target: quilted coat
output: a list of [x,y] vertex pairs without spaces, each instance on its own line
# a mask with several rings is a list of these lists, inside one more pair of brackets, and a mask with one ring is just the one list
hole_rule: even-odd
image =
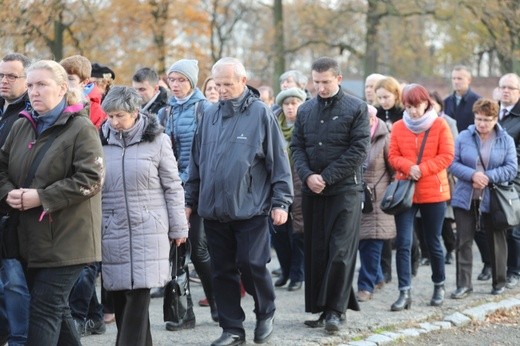
[[110,291],[158,287],[163,286],[169,278],[169,240],[188,236],[188,228],[184,210],[184,195],[169,137],[162,133],[162,128],[158,123],[155,116],[147,116],[140,114],[134,126],[130,129],[123,132],[118,132],[111,128],[108,121],[103,125],[101,131],[104,152],[107,164],[105,183],[102,196],[102,235],[103,279],[104,287]]
[[[447,169],[451,163],[454,157],[454,142],[452,134],[448,125],[444,119],[439,117],[435,120],[431,126],[424,150],[423,156],[419,166],[422,176],[416,183],[414,198],[413,203],[433,203],[447,201],[450,199],[450,192],[447,174]],[[407,179],[409,174],[410,168],[417,163],[417,159],[425,132],[417,134],[410,131],[405,125],[404,120],[400,120],[393,125],[390,144],[389,157],[389,162],[396,172],[396,179]]]
[[388,149],[390,138],[388,128],[383,120],[378,119],[378,125],[376,131],[371,139],[371,145],[367,160],[368,163],[363,176],[364,182],[373,190],[375,200],[373,204],[374,208],[373,212],[366,214],[362,214],[360,233],[360,239],[390,239],[396,236],[396,231],[394,217],[383,212],[379,206],[382,197],[386,188],[392,180],[393,172],[388,162]]
[[36,130],[39,118],[34,117],[31,108],[20,113],[20,118],[14,124],[0,153],[0,199],[4,199],[10,190],[20,187],[27,174],[32,161],[53,133],[58,133],[39,165],[29,188],[37,188],[42,206],[22,211],[18,228],[20,255],[29,268],[48,268],[75,265],[98,261],[101,259],[100,247],[101,201],[100,193],[104,175],[104,166],[101,146],[97,131],[88,118],[88,114],[83,105],[77,104],[66,107],[55,123],[38,135]]

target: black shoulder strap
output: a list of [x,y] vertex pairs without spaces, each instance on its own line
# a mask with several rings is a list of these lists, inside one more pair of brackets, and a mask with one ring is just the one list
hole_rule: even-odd
[[417,165],[419,165],[421,161],[424,149],[426,142],[426,140],[428,136],[430,129],[428,129],[425,133],[425,134],[423,138],[420,150],[417,161]]
[[476,134],[475,136],[474,134],[473,139],[476,145],[476,147],[479,157],[481,163],[483,168],[484,168],[484,171],[486,171],[486,167],[484,163],[483,159],[481,155],[480,146],[477,141],[476,138]]
[[44,145],[38,152],[36,156],[32,162],[27,175],[24,182],[21,187],[29,187],[34,177],[36,171],[44,156],[54,141],[57,137],[62,131],[61,130],[52,131]]
[[197,124],[201,124],[200,123],[202,117],[202,113],[201,108],[203,109],[204,104],[203,101],[197,101],[195,105],[195,113],[196,117],[195,119]]

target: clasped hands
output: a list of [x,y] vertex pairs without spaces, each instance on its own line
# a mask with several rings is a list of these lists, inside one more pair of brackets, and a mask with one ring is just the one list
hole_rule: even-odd
[[412,180],[417,181],[422,177],[422,174],[418,165],[414,165],[410,168],[409,175],[409,176]]
[[41,205],[41,201],[40,200],[39,195],[36,189],[31,189],[22,188],[11,190],[8,194],[6,198],[6,202],[11,208],[22,211],[30,209],[37,207]]
[[489,178],[486,176],[484,172],[475,172],[472,177],[472,184],[473,188],[478,189],[484,189],[489,183]]
[[320,174],[311,174],[311,175],[307,177],[306,182],[307,185],[311,191],[317,194],[319,194],[323,191],[326,186],[326,183],[323,178]]

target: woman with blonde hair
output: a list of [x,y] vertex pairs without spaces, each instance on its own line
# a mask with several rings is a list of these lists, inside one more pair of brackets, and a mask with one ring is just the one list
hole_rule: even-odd
[[376,84],[374,88],[379,106],[377,109],[377,116],[386,123],[391,132],[392,124],[401,119],[404,111],[401,101],[401,86],[395,78],[391,77],[386,77],[386,78],[379,80]]
[[[0,153],[0,198],[19,213],[18,233],[21,255],[28,268],[28,283],[31,295],[29,332],[26,345],[80,345],[80,339],[69,309],[69,295],[83,267],[88,263],[101,261],[99,224],[101,224],[101,201],[99,192],[103,184],[104,174],[104,160],[98,133],[89,118],[88,109],[84,108],[79,90],[68,88],[66,70],[55,61],[41,60],[31,65],[27,71],[27,83],[30,106],[21,113],[21,119],[15,123]],[[42,159],[38,159],[37,155],[42,155]],[[24,178],[33,175],[32,179]]]

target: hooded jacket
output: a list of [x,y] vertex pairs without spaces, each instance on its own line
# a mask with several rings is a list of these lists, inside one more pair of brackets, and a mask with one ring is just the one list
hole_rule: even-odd
[[360,232],[360,239],[390,239],[395,237],[396,231],[394,217],[383,212],[380,208],[380,202],[388,185],[392,180],[393,172],[388,161],[388,155],[390,135],[387,125],[384,121],[378,118],[378,123],[376,131],[372,137],[370,149],[367,159],[367,166],[364,172],[364,181],[366,185],[372,189],[374,198],[373,205],[374,209],[372,213],[362,214]]
[[96,128],[99,129],[104,121],[107,119],[107,115],[103,110],[101,106],[102,95],[98,87],[94,83],[89,89],[87,96],[90,102],[89,108],[90,119]]
[[198,209],[199,215],[206,219],[224,222],[249,219],[255,216],[268,215],[272,207],[287,210],[292,202],[293,192],[291,174],[285,141],[272,111],[249,89],[244,92],[241,104],[235,110],[233,100],[221,101],[212,105],[204,112],[194,139],[189,169],[189,178],[185,185],[187,206]]
[[159,121],[165,128],[165,132],[171,139],[174,152],[178,164],[179,176],[184,183],[188,177],[188,166],[190,158],[191,148],[193,137],[197,128],[199,114],[202,114],[204,108],[208,106],[207,102],[204,96],[198,88],[196,88],[190,98],[185,103],[179,104],[175,97],[171,97],[168,103],[168,107],[166,107],[159,112]]
[[101,198],[99,193],[103,184],[104,166],[101,144],[96,130],[90,121],[84,106],[79,104],[66,107],[55,123],[38,135],[32,115],[27,110],[21,113],[22,118],[15,122],[0,153],[0,199],[5,199],[6,195],[22,183],[35,156],[44,145],[53,131],[59,134],[46,153],[36,171],[30,187],[37,189],[42,206],[21,212],[18,228],[21,257],[31,268],[58,267],[88,263],[101,260],[100,242],[101,208]]
[[102,196],[103,224],[102,228],[103,280],[104,287],[109,291],[161,287],[169,280],[169,239],[188,237],[188,227],[184,210],[184,196],[169,138],[164,134],[155,117],[140,114],[133,128],[123,132],[114,131],[106,121],[101,130],[103,146],[107,164],[107,174]]

